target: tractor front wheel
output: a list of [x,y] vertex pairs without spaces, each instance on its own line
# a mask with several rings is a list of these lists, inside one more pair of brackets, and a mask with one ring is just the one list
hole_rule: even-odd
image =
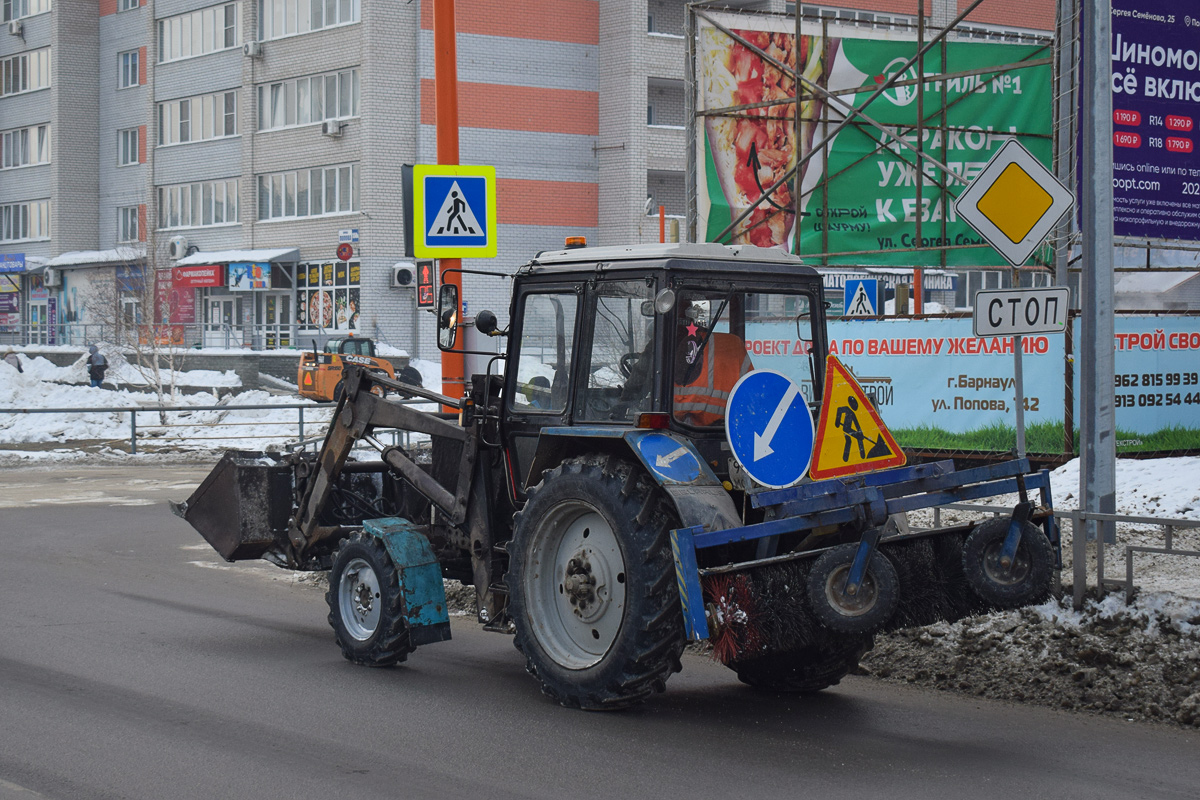
[[529,490],[527,502],[515,520],[507,580],[516,647],[526,655],[528,671],[540,681],[544,692],[565,706],[594,710],[622,708],[664,689],[666,679],[681,668],[679,660],[685,641],[668,532],[677,525],[674,514],[656,485],[630,462],[596,454],[572,458],[544,474],[542,481]]
[[345,539],[334,553],[326,598],[330,611],[328,619],[344,656],[353,663],[371,666],[390,666],[404,661],[412,650],[397,571],[382,543],[374,537],[360,532]]

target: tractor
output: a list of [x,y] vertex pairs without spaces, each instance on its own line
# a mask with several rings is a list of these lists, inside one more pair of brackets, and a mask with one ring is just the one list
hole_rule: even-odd
[[[357,664],[386,667],[402,662],[418,647],[451,637],[443,579],[474,586],[478,619],[487,630],[511,635],[544,692],[565,707],[621,709],[663,690],[689,642],[702,642],[747,685],[771,692],[814,692],[834,684],[855,667],[879,631],[1044,601],[1062,561],[1047,475],[1020,459],[962,471],[943,461],[779,485],[754,478],[759,444],[774,452],[802,451],[805,443],[785,437],[778,421],[734,418],[728,403],[738,384],[769,372],[790,383],[788,414],[822,415],[827,340],[822,277],[793,255],[746,245],[680,244],[586,248],[540,253],[514,272],[507,328],[489,311],[476,314],[475,328],[502,343],[481,373],[467,376],[461,398],[412,386],[357,364],[346,365],[343,392],[319,454],[228,452],[187,502],[173,505],[227,560],[264,558],[290,570],[328,570],[328,618],[344,657]],[[1010,514],[976,525],[917,531],[906,524],[906,511],[1012,492],[1022,498]],[[438,346],[454,348],[463,326],[458,287],[443,281],[438,296]],[[729,429],[757,423],[752,456],[732,445]],[[380,395],[377,389],[419,396],[444,409],[425,412]],[[781,341],[770,356],[748,352],[747,341]],[[404,447],[383,441],[387,428],[410,431]]]

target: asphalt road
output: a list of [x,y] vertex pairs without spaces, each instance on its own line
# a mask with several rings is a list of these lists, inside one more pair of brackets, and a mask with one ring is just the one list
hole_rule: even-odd
[[783,698],[751,692],[720,665],[689,655],[664,694],[629,712],[598,715],[562,709],[542,696],[508,637],[482,632],[470,619],[455,620],[453,641],[422,648],[399,668],[376,670],[349,665],[332,642],[322,592],[267,564],[227,565],[163,505],[166,498],[184,498],[206,470],[159,467],[0,470],[0,800],[142,798],[505,797],[831,797],[848,791],[860,796],[1002,798],[1194,798],[1200,795],[1200,734],[1016,706],[852,678],[814,698]]

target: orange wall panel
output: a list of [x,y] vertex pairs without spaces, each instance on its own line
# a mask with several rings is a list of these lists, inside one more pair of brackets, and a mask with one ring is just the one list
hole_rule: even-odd
[[[598,135],[599,94],[593,92],[504,85],[458,82],[459,127],[505,130],[516,130],[586,135]],[[434,80],[421,79],[421,124],[436,125]]]
[[585,228],[598,227],[598,186],[592,183],[545,181],[498,178],[496,182],[498,223],[502,224],[545,225]]
[[99,16],[105,16],[117,13],[117,0],[99,0],[98,9]]
[[[458,33],[465,33],[594,45],[599,43],[599,9],[596,0],[498,0],[455,0],[456,29]],[[429,30],[433,29],[433,2],[421,2],[421,28]]]

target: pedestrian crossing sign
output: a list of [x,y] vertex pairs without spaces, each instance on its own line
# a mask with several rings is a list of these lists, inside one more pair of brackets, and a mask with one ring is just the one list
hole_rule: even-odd
[[493,257],[497,255],[497,211],[495,199],[495,168],[490,166],[437,165],[415,165],[413,169],[414,255],[420,258],[468,258]]
[[850,476],[887,468],[902,466],[906,463],[906,456],[885,425],[864,391],[846,367],[834,355],[827,357],[823,396],[810,476],[815,480]]
[[878,306],[878,279],[848,279],[845,284],[843,312],[844,316],[860,316],[873,317],[879,315]]

